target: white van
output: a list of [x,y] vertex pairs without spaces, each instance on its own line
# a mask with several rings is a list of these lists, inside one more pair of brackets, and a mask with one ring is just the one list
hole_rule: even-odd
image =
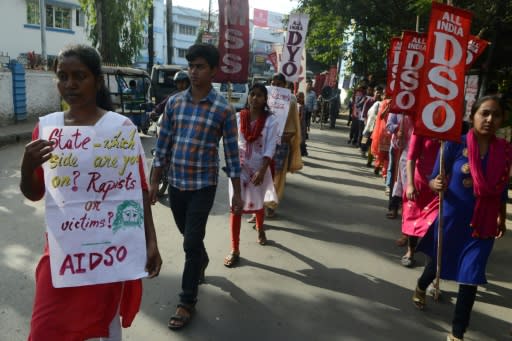
[[[213,87],[223,95],[234,108],[238,112],[246,106],[249,92],[249,87],[248,83],[212,83]],[[231,84],[231,99],[228,98],[228,85]]]

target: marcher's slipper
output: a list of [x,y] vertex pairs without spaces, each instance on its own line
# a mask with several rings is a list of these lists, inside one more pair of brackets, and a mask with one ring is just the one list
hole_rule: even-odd
[[260,245],[266,245],[267,241],[266,235],[264,231],[263,230],[259,230],[258,232],[258,236],[257,240]]
[[401,259],[401,264],[406,267],[410,268],[414,266],[415,265],[415,261],[412,257],[404,256]]
[[426,303],[426,292],[416,287],[412,299],[415,306],[420,310],[424,310]]
[[[193,315],[195,310],[194,306],[181,303],[177,305],[177,309],[176,313],[172,316],[171,317],[168,323],[168,328],[172,330],[178,330],[184,328],[190,321]],[[186,314],[181,313],[180,315],[179,311],[180,309],[186,312]]]
[[224,258],[224,265],[229,268],[233,267],[239,263],[240,257],[239,253],[231,252],[229,255]]

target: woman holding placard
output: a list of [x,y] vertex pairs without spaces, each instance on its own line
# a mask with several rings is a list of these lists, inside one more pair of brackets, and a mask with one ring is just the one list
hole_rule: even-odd
[[[74,286],[55,287],[50,265],[51,257],[47,241],[43,255],[36,269],[36,288],[29,340],[63,340],[67,341],[82,340],[99,337],[107,337],[103,340],[121,340],[121,324],[127,328],[133,320],[139,308],[142,292],[141,279],[120,282]],[[33,133],[33,141],[26,145],[21,166],[21,177],[20,188],[25,197],[34,201],[42,199],[49,184],[45,183],[42,165],[54,157],[57,144],[41,138],[44,127],[60,127],[69,126],[98,128],[107,126],[112,129],[133,125],[129,119],[111,111],[112,105],[101,71],[101,58],[95,49],[82,45],[75,45],[66,48],[59,53],[54,65],[54,70],[57,76],[57,87],[62,97],[69,105],[69,110],[47,115],[41,118]],[[142,223],[145,235],[147,259],[145,269],[151,277],[157,276],[161,266],[161,260],[157,245],[156,236],[151,214],[150,204],[147,198],[147,186],[144,173],[143,159],[139,153],[138,164],[139,173],[135,177],[141,181],[144,219]],[[74,140],[68,140],[63,147],[70,148],[79,144],[85,148],[86,139],[79,143],[78,133]],[[78,262],[77,272],[86,271],[81,268],[89,257],[83,257],[83,263]],[[78,200],[81,194],[79,188],[72,187]],[[99,210],[99,204],[104,202],[96,201],[94,206]],[[92,143],[88,146],[93,153],[93,148]],[[100,256],[97,252],[91,259]],[[63,203],[64,211],[68,203]],[[76,171],[81,170],[78,163]],[[63,267],[60,272],[68,269]]]
[[[444,192],[443,209],[443,247],[440,278],[460,282],[452,325],[452,332],[446,340],[462,340],[468,326],[478,286],[486,283],[486,265],[495,240],[503,236],[506,230],[506,203],[510,165],[512,160],[512,150],[508,142],[495,136],[496,131],[504,121],[504,108],[498,96],[486,96],[478,100],[473,106],[470,117],[473,128],[461,139],[461,143],[446,142],[444,149],[446,176],[440,175],[439,159],[434,168],[430,182],[430,188],[436,192]],[[422,251],[431,257],[431,261],[427,264],[422,275],[419,279],[413,298],[414,305],[423,310],[425,304],[425,291],[436,275],[436,256],[438,219],[430,227],[418,247],[418,251]]]

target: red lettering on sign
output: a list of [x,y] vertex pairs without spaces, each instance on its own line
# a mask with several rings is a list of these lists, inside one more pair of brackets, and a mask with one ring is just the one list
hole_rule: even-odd
[[89,136],[83,137],[82,134],[78,128],[76,130],[68,139],[63,139],[63,128],[56,128],[51,131],[48,141],[54,142],[56,148],[64,150],[65,149],[80,149],[87,150],[88,148],[87,146],[91,139]]
[[110,246],[102,252],[104,253],[92,252],[88,254],[84,253],[69,254],[65,256],[60,268],[59,273],[62,277],[68,270],[72,275],[85,273],[96,269],[102,264],[106,267],[111,267],[118,263],[122,263],[126,258],[128,254],[128,249],[124,246]]

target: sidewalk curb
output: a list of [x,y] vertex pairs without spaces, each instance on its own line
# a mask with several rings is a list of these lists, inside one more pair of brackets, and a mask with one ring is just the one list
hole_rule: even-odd
[[0,135],[0,147],[3,147],[12,144],[19,143],[19,142],[31,139],[32,133],[32,131],[29,131],[25,132],[21,132],[3,135]]

